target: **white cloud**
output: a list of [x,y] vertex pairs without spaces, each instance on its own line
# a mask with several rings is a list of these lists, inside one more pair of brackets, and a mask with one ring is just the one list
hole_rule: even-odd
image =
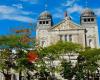
[[[67,10],[69,14],[76,13],[74,12],[81,14],[84,10],[85,8],[77,4],[72,5],[74,6],[68,8]],[[92,9],[97,16],[100,17],[100,8],[95,8],[93,9]]]
[[24,11],[17,8],[12,7],[3,5],[1,5],[0,8],[0,18],[1,20],[5,19],[10,20],[14,20],[24,22],[33,22],[35,20],[33,18],[27,17],[31,14],[33,13],[25,11]]
[[[76,3],[74,3],[73,6],[69,7],[67,7],[66,11],[67,11],[69,15],[74,13],[78,13],[80,16],[81,14],[84,10],[85,8],[82,6]],[[63,7],[59,7],[53,10],[54,15],[53,13],[54,18],[57,18],[62,19],[64,16],[64,12]],[[92,9],[95,13],[97,16],[98,17],[100,17],[100,8],[95,8],[93,9]]]
[[23,11],[23,10],[16,8],[8,6],[2,5],[0,7],[0,14],[16,14],[29,15],[33,13],[31,12]]
[[17,21],[26,22],[30,23],[35,21],[35,20],[29,17],[22,16],[12,15],[2,15],[0,16],[1,18],[0,19],[13,20]]
[[32,4],[38,4],[39,0],[19,0],[23,2],[28,2]]
[[56,8],[52,11],[55,11],[53,13],[53,17],[56,18],[62,19],[64,15],[63,9],[59,7],[60,8]]
[[[75,4],[71,7],[67,7],[66,11],[67,11],[69,15],[73,13],[75,13],[75,12],[80,14],[83,10],[83,7],[77,4]],[[60,8],[56,8],[54,14],[54,18],[63,18],[64,16],[64,12],[63,7],[58,7]]]
[[14,4],[11,6],[21,9],[23,8],[23,5],[21,4]]
[[63,2],[60,7],[56,8],[54,12],[54,18],[60,18],[60,19],[64,17],[64,12],[63,8],[66,7],[67,9],[65,10],[69,13],[67,14],[71,14],[75,12],[76,12],[80,13],[81,11],[82,9],[83,11],[83,7],[79,5],[76,3],[78,0],[66,0],[64,4]]
[[53,16],[55,17],[53,18],[59,18],[59,19],[63,18],[63,15],[59,13],[55,13]]
[[94,11],[96,15],[100,17],[100,8],[96,8],[98,9],[93,9],[93,11]]
[[61,5],[63,6],[67,6],[68,7],[73,5],[77,0],[66,0],[66,2]]
[[83,11],[83,7],[77,4],[72,5],[74,6],[68,8],[67,10],[69,14],[71,14],[75,12],[80,13]]
[[63,12],[63,9],[59,7],[55,9],[56,12],[61,13]]

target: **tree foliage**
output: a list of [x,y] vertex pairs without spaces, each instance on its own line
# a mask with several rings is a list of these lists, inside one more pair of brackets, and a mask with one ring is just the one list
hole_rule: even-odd
[[[21,36],[16,36],[12,35],[14,36],[10,36],[4,37],[6,36],[0,37],[0,44],[1,46],[5,46],[11,48],[19,48],[15,50],[17,51],[16,52],[14,55],[11,50],[6,48],[0,52],[0,57],[1,58],[0,69],[2,73],[4,69],[9,70],[12,68],[16,71],[19,72],[20,75],[21,76],[21,72],[25,71],[26,74],[29,71],[31,71],[35,70],[44,75],[46,71],[50,71],[50,72],[54,73],[57,67],[56,65],[56,67],[52,65],[54,61],[59,60],[61,61],[61,65],[59,65],[60,67],[60,73],[62,70],[63,76],[63,77],[70,80],[74,75],[76,76],[76,80],[80,80],[85,78],[84,77],[89,75],[88,72],[94,73],[98,68],[99,66],[98,62],[100,59],[100,49],[85,49],[80,45],[75,43],[69,42],[60,41],[55,44],[51,45],[47,47],[40,47],[38,50],[38,47],[36,51],[38,55],[38,60],[33,63],[30,63],[28,60],[27,55],[29,51],[24,49],[23,48],[23,47],[27,48],[31,46],[29,46],[20,42],[19,39],[20,41]],[[74,54],[79,53],[77,60],[77,63],[76,61],[75,66],[72,66],[72,63],[70,61],[64,60],[61,58],[60,57],[65,55],[66,54],[71,55],[68,53],[72,53]],[[37,42],[33,41],[34,46],[36,45],[35,43]],[[20,80],[21,80],[21,77],[20,78]]]
[[91,71],[92,72],[96,70],[99,66],[100,64],[98,64],[98,62],[100,59],[100,49],[88,49],[86,50],[81,52],[80,55],[82,55],[85,59],[84,64],[85,68]]
[[[30,40],[27,44],[22,41],[21,41],[23,37],[23,35],[9,35],[5,36],[0,36],[0,48],[29,48],[36,45],[32,45],[35,44],[34,41],[35,40]],[[30,43],[32,44],[29,44]]]
[[[88,80],[89,78],[89,76],[93,75],[94,75],[94,72],[96,76],[96,71],[97,71],[100,65],[100,64],[98,64],[99,59],[100,61],[100,49],[89,49],[91,48],[85,50],[80,52],[80,54],[77,59],[78,59],[78,60],[75,67],[75,72],[76,78],[77,80],[81,79],[85,79],[86,76],[87,78]],[[92,77],[93,77],[94,76],[92,76]]]

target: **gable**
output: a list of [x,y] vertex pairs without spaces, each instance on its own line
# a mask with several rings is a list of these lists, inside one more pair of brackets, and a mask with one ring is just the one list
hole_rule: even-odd
[[62,21],[56,25],[51,28],[51,30],[62,30],[75,29],[80,29],[81,27],[81,26],[75,23],[70,20],[64,20]]

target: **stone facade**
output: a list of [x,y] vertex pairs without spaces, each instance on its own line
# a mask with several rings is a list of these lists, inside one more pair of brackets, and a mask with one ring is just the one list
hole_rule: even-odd
[[86,46],[90,46],[92,48],[98,48],[99,46],[99,42],[98,29],[97,21],[95,13],[90,9],[86,8],[83,12],[81,16],[81,24],[80,25],[84,28],[85,28],[87,32],[86,33]]
[[[85,47],[98,48],[99,46],[98,47],[99,42],[98,37],[98,29],[96,21],[96,17],[94,13],[94,12],[89,9],[85,9],[81,15],[80,20],[80,24],[78,24],[72,21],[70,17],[67,14],[67,12],[64,19],[56,25],[53,25],[52,17],[50,13],[46,11],[42,12],[39,17],[38,19],[36,33],[36,37],[37,43],[40,45],[38,46],[44,47],[48,46],[52,44],[54,44],[60,40],[67,41],[71,41],[71,42],[80,44]],[[90,22],[89,20],[90,18]]]

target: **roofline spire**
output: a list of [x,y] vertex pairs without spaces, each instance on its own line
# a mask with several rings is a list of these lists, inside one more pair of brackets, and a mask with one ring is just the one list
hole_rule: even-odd
[[47,5],[47,0],[45,0],[45,12],[47,10],[48,4]]
[[88,6],[88,0],[85,0],[85,8],[89,7]]

